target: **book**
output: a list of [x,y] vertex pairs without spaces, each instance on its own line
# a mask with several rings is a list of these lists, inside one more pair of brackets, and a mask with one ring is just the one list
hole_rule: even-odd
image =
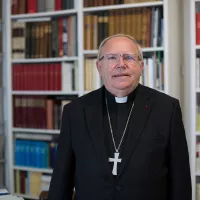
[[4,155],[4,148],[5,144],[4,146],[5,142],[5,136],[4,135],[0,135],[0,160],[3,159]]

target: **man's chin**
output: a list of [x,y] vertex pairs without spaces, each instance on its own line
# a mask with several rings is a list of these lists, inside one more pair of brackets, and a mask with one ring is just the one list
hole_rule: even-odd
[[133,85],[132,85],[125,83],[120,83],[122,84],[115,85],[115,88],[119,90],[126,90],[132,88]]

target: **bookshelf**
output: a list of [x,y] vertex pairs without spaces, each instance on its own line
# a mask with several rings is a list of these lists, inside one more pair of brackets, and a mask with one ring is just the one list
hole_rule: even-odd
[[199,56],[200,50],[199,35],[199,27],[197,26],[197,22],[199,17],[200,7],[200,0],[193,0],[189,1],[185,0],[183,5],[184,15],[183,14],[184,24],[184,50],[183,54],[184,56],[183,60],[184,66],[183,68],[184,70],[184,117],[185,127],[187,135],[190,154],[191,171],[192,185],[192,192],[193,200],[200,200],[200,189],[199,185],[200,181],[199,155],[199,143],[200,139],[199,120],[199,97],[200,92],[199,79]]
[[[42,124],[38,125],[35,119],[39,118],[41,122],[45,117],[42,113],[38,114],[36,118],[31,118],[31,114],[21,112],[27,105],[37,106],[49,102],[52,106],[52,101],[70,101],[89,92],[101,86],[101,82],[95,70],[93,70],[97,55],[98,41],[107,35],[122,32],[129,32],[130,34],[137,30],[138,38],[140,34],[139,29],[130,29],[134,23],[141,24],[143,18],[142,12],[155,17],[156,24],[152,23],[155,36],[150,39],[150,33],[145,35],[145,40],[148,40],[148,45],[144,40],[142,49],[144,55],[146,69],[147,65],[151,71],[146,71],[141,81],[149,86],[180,99],[180,64],[181,62],[179,53],[180,45],[180,32],[179,25],[180,20],[179,11],[179,0],[148,1],[144,2],[130,3],[131,1],[125,0],[126,4],[116,4],[117,0],[108,1],[113,3],[113,5],[91,5],[86,7],[87,2],[82,0],[74,0],[74,7],[71,9],[66,9],[53,11],[51,10],[24,14],[24,12],[12,14],[11,6],[12,0],[7,0],[4,6],[6,21],[6,54],[5,58],[6,64],[6,84],[7,118],[7,127],[9,146],[8,152],[9,164],[9,190],[10,192],[28,199],[37,199],[38,195],[32,194],[28,194],[16,191],[15,182],[20,173],[23,172],[23,177],[28,172],[32,173],[51,174],[53,170],[47,166],[45,167],[16,165],[17,152],[16,143],[19,138],[32,138],[33,141],[50,141],[48,137],[53,138],[57,138],[59,134],[59,124],[53,127]],[[69,30],[68,34],[75,35],[75,40],[78,44],[71,44],[69,38],[68,45],[76,45],[75,54],[72,50],[68,55],[62,54],[62,56],[54,55],[48,52],[46,56],[39,54],[36,49],[30,53],[26,46],[20,47],[23,54],[18,54],[12,55],[15,51],[13,43],[13,23],[17,22],[21,23],[21,27],[17,27],[23,29],[25,23],[37,28],[42,23],[46,24],[50,22],[58,23],[59,19],[64,18],[70,19],[71,16],[76,16],[76,23],[71,22],[76,28],[76,34],[72,34]],[[63,84],[70,84],[65,82],[60,83],[56,82],[59,76],[62,80],[71,73],[66,73],[66,68],[71,69],[72,64],[77,66],[73,68],[75,84],[73,88],[63,89]],[[91,16],[100,21],[93,21],[95,26],[99,26],[103,27],[108,32],[98,32],[102,35],[97,37],[97,31],[92,34],[88,27],[93,27],[84,20],[92,21]],[[127,31],[113,28],[109,23],[118,22],[122,23],[124,21],[129,23]],[[43,69],[44,74],[49,72],[50,79],[43,77],[39,77],[39,70]],[[56,79],[50,72],[53,68],[55,73],[57,69],[62,69],[60,74]],[[45,38],[38,43],[36,38],[32,46],[37,43],[46,47]],[[20,107],[22,119],[16,116],[16,107]],[[124,19],[126,11],[129,13],[127,20]],[[63,34],[63,45],[66,41],[66,35]],[[38,85],[43,85],[46,87],[37,89]],[[23,116],[28,116],[25,124]],[[148,29],[140,30],[146,33]],[[114,23],[114,27],[121,27]],[[45,85],[45,80],[48,82],[47,87]],[[27,27],[25,33],[30,31]],[[91,35],[93,42],[89,41]],[[152,81],[154,74],[156,80]],[[27,144],[21,143],[21,145],[29,146]],[[49,81],[54,80],[54,85]],[[86,46],[91,43],[94,46]],[[31,121],[35,123],[30,126]],[[106,24],[102,25],[102,20]],[[29,76],[34,72],[34,76]],[[148,20],[146,16],[144,20]],[[157,76],[154,68],[156,68]],[[32,111],[36,110],[36,106]],[[56,88],[51,88],[56,85]],[[52,84],[50,88],[49,84]]]

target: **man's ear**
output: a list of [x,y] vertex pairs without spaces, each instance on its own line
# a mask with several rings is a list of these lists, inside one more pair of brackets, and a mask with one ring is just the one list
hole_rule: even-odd
[[144,64],[143,60],[141,61],[140,62],[140,66],[143,71],[144,68]]
[[96,64],[96,66],[100,76],[101,76],[101,66],[99,61],[97,59]]

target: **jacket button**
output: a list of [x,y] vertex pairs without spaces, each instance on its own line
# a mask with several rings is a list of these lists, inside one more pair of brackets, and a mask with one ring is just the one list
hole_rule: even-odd
[[122,190],[121,189],[121,188],[118,184],[116,187],[117,192],[118,191]]

